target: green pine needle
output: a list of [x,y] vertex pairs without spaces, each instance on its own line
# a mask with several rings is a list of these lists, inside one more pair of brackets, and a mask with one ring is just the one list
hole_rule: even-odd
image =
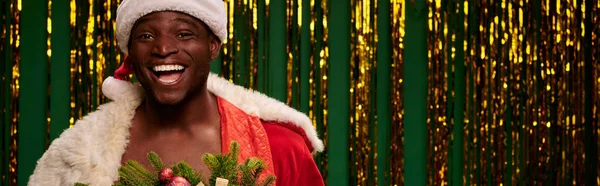
[[262,160],[259,159],[257,167],[255,168],[253,173],[252,174],[254,179],[258,179],[260,175],[264,170],[265,168]]
[[208,167],[212,172],[209,182],[210,185],[214,185],[217,177],[220,177],[229,180],[231,185],[236,185],[238,178],[237,162],[238,158],[240,149],[238,144],[235,142],[231,142],[229,149],[229,153],[224,155],[220,154],[214,155],[208,153],[202,156],[202,160]]
[[127,168],[123,166],[124,167],[119,168],[118,173],[119,171],[119,179],[122,183],[126,185],[130,185],[133,184],[133,181],[130,180],[135,178],[135,176]]
[[112,185],[115,186],[126,186],[126,185],[120,182],[116,182]]
[[239,144],[236,142],[231,142],[229,148],[229,154],[226,155],[232,157],[235,163],[237,164],[239,156],[240,148]]
[[156,173],[152,173],[147,170],[139,163],[135,161],[127,161],[126,164],[126,166],[130,166],[136,173],[139,177],[141,177],[145,180],[147,180],[153,182],[157,181],[159,180],[157,175]]
[[122,180],[125,185],[146,186],[153,186],[155,181],[156,180],[149,180],[145,178],[144,177],[144,176],[135,169],[132,167],[127,165],[125,166],[124,166],[119,169],[120,180],[121,182]]
[[202,181],[202,177],[200,174],[196,173],[194,169],[188,164],[184,162],[181,162],[177,164],[171,169],[175,170],[175,169],[179,170],[174,174],[177,176],[181,176],[187,179],[192,185],[196,185]]
[[270,175],[266,177],[259,185],[260,186],[269,186],[273,185],[276,179],[276,177],[272,175]]
[[149,152],[147,156],[147,158],[151,165],[157,173],[158,172],[162,171],[166,167],[161,158],[154,152]]
[[208,167],[211,171],[215,169],[215,168],[219,166],[218,163],[219,163],[215,155],[209,154],[208,153],[202,156],[202,160]]
[[251,166],[251,159],[246,159],[244,163],[238,166],[238,169],[241,173],[242,178],[241,179],[241,185],[245,185],[243,186],[250,185],[254,185],[255,179],[253,179],[252,172],[253,168]]
[[[232,142],[229,147],[229,153],[225,154],[206,154],[201,157],[202,160],[212,172],[208,185],[214,186],[217,177],[223,178],[229,180],[229,186],[271,186],[277,178],[273,175],[269,175],[259,183],[259,179],[265,168],[263,160],[256,158],[250,158],[245,160],[243,164],[238,164],[240,146],[236,142]],[[158,173],[167,167],[156,153],[150,152],[146,157],[155,171],[149,171],[143,167],[140,163],[131,160],[126,162],[124,166],[120,167],[118,171],[120,180],[112,185],[117,186],[158,186],[162,185],[158,178]],[[188,164],[183,161],[170,167],[176,176],[181,176],[187,179],[193,185],[199,184],[202,180],[202,176],[198,173]],[[87,186],[86,184],[76,183],[75,186]]]

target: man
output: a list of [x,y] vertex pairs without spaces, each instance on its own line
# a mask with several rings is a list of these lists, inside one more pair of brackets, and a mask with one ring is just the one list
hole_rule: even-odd
[[[226,153],[231,140],[241,145],[240,161],[252,157],[258,157],[264,160],[266,167],[265,173],[276,175],[276,185],[323,185],[323,181],[311,154],[324,150],[308,117],[284,104],[259,93],[235,85],[209,72],[209,63],[218,57],[222,42],[227,39],[226,16],[223,2],[219,0],[124,0],[117,10],[117,40],[121,49],[127,56],[123,64],[115,73],[115,78],[110,77],[105,80],[102,88],[104,95],[113,101],[102,106],[79,121],[54,141],[42,157],[29,181],[29,185],[72,185],[77,182],[93,185],[109,185],[118,180],[118,168],[128,160],[135,160],[143,164],[147,169],[152,170],[146,159],[147,152],[154,151],[169,165],[184,160],[202,174],[206,182],[211,172],[201,161],[201,155],[208,153]],[[123,81],[133,71],[142,86]]]

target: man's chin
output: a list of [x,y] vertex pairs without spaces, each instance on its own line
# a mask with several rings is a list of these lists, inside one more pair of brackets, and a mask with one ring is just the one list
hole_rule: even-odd
[[155,92],[154,97],[155,101],[160,105],[164,105],[173,106],[177,105],[181,103],[183,99],[183,96],[176,95],[170,94],[156,94]]

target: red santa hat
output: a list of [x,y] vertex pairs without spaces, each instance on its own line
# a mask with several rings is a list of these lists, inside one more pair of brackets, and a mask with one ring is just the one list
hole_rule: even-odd
[[[117,9],[116,28],[117,32],[116,35],[118,44],[122,52],[128,56],[128,45],[132,28],[136,21],[140,18],[150,13],[164,11],[173,11],[185,13],[198,19],[205,23],[218,38],[223,42],[227,40],[227,16],[224,2],[220,0],[123,0]],[[115,71],[114,78],[110,77],[105,80],[103,85],[112,89],[120,89],[115,83],[122,84],[121,82],[115,82],[113,81],[125,80],[126,77],[134,73],[128,57],[126,57],[121,66]],[[104,95],[118,95],[119,90],[108,90],[103,88]]]

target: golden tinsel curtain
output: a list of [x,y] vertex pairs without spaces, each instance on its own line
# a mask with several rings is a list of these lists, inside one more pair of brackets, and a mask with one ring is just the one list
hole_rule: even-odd
[[[218,60],[212,63],[211,70],[238,84],[274,97],[305,113],[311,118],[326,146],[326,151],[314,157],[328,185],[572,185],[595,185],[599,184],[598,163],[600,83],[600,0],[594,0],[349,0],[224,0],[228,15],[228,39]],[[100,92],[102,80],[113,73],[123,57],[118,49],[114,35],[116,9],[121,0],[79,0],[59,1],[7,0],[1,2],[0,69],[1,82],[0,95],[2,185],[25,185],[37,161],[47,147],[63,130],[107,100]]]

